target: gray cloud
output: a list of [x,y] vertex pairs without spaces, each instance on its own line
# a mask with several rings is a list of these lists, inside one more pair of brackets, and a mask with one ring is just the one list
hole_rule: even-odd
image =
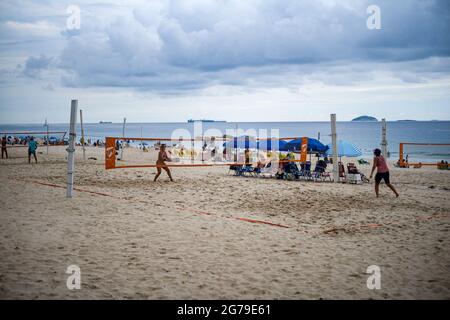
[[28,76],[33,78],[37,78],[40,77],[41,73],[42,72],[50,69],[56,66],[56,59],[53,57],[48,57],[44,55],[42,55],[38,57],[31,57],[27,59],[23,73]]
[[[389,71],[405,82],[426,81],[426,79],[448,74],[448,57],[450,53],[450,3],[444,0],[370,1],[366,0],[348,1],[253,0],[245,1],[183,1],[144,2],[131,6],[81,3],[82,27],[78,34],[63,33],[65,46],[57,59],[44,56],[30,57],[26,63],[25,74],[34,77],[43,69],[57,67],[62,74],[62,85],[74,87],[108,86],[134,88],[172,94],[180,91],[201,89],[211,85],[280,86],[298,85],[307,80],[315,80],[337,85],[353,83],[355,74],[361,80],[371,77],[370,68]],[[377,4],[381,7],[382,30],[367,30],[366,25],[366,9],[369,4]]]

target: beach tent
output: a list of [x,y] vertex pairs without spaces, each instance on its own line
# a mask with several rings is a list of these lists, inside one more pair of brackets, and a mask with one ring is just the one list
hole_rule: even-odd
[[[339,157],[358,157],[362,155],[362,153],[360,149],[348,141],[340,140],[337,143],[337,152]],[[327,145],[329,151],[326,152],[330,155],[331,155],[331,151],[333,148],[332,144],[328,144],[330,145]]]
[[[311,153],[324,153],[328,150],[328,146],[327,146],[323,144],[318,140],[313,138],[308,138],[308,152]],[[299,152],[301,147],[302,139],[294,139],[296,140],[291,140],[283,149],[282,151],[295,151]]]
[[257,146],[258,149],[261,150],[276,150],[280,151],[284,149],[286,147],[287,143],[287,141],[273,138],[273,139],[264,140],[258,141]]
[[254,138],[252,137],[247,136],[243,136],[241,137],[233,138],[233,140],[228,141],[223,144],[223,147],[227,149],[237,148],[244,149],[255,149],[257,148],[257,144]]

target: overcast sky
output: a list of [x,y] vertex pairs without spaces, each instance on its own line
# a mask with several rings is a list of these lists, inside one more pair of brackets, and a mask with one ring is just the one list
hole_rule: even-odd
[[[41,123],[47,117],[50,122],[68,122],[70,99],[79,99],[86,122],[109,121],[120,122],[124,116],[131,122],[184,121],[190,118],[208,118],[232,121],[294,121],[329,120],[329,113],[337,113],[338,120],[350,120],[355,116],[366,114],[389,119],[450,119],[450,1],[446,0],[367,0],[272,0],[86,1],[42,0],[38,1],[2,0],[0,4],[0,123],[32,122]],[[381,9],[381,30],[367,28],[368,6],[375,4]],[[76,16],[67,12],[70,5],[76,5],[80,10],[79,29]]]

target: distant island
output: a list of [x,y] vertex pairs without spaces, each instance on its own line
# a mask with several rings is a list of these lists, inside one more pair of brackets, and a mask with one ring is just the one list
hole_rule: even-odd
[[201,119],[197,120],[193,119],[190,119],[186,122],[190,123],[197,122],[227,122],[225,121],[219,121],[221,120],[217,121],[218,120]]
[[360,116],[353,119],[351,120],[355,122],[360,121],[365,121],[363,122],[371,121],[375,121],[373,122],[379,121],[374,117],[370,117],[372,116],[363,115],[365,116]]

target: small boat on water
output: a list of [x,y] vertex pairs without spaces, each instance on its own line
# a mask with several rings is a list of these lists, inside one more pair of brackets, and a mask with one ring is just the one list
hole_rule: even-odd
[[194,119],[190,119],[186,122],[190,123],[199,122],[218,122],[222,123],[227,122],[222,120],[218,120],[202,119],[197,119],[199,120]]
[[99,124],[112,124],[112,122],[110,121],[100,121]]

